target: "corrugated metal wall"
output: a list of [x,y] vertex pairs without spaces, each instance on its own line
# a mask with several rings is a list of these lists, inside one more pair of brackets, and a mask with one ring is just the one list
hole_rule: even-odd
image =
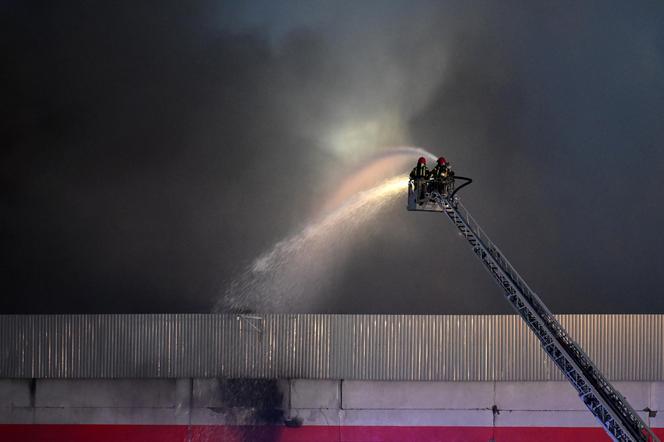
[[[233,377],[456,381],[561,380],[562,376],[548,360],[534,337],[516,315],[453,315],[443,316],[387,315],[263,315],[246,317],[206,314],[151,314],[144,315],[0,315],[0,378],[132,378]],[[630,380],[643,381],[664,380],[664,315],[561,315],[561,322],[611,380]]]

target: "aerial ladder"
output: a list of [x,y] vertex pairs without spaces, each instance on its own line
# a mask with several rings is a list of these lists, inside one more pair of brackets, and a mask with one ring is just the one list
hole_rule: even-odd
[[[503,290],[506,298],[539,340],[544,350],[576,390],[584,403],[614,441],[621,442],[661,442],[658,438],[619,392],[613,387],[583,350],[569,335],[556,318],[515,269],[474,219],[456,195],[459,190],[473,181],[469,178],[457,176],[450,182],[446,182],[444,186],[434,186],[430,180],[411,180],[408,189],[408,211],[442,212],[448,217],[471,246],[473,251]],[[454,180],[465,181],[462,185],[454,189]]]

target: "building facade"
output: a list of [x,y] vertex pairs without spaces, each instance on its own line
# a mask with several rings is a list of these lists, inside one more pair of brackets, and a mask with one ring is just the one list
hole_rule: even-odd
[[[0,315],[0,440],[251,441],[453,441],[610,440],[551,362],[517,315],[232,315],[174,314],[168,315]],[[561,323],[642,416],[662,437],[664,398],[664,315],[560,315]]]

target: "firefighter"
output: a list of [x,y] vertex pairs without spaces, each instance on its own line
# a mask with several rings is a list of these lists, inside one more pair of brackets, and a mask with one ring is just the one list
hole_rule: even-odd
[[414,184],[414,189],[418,196],[418,200],[424,200],[427,189],[427,182],[429,178],[429,171],[426,165],[426,160],[423,156],[418,159],[417,165],[413,169],[410,174],[410,178]]
[[450,176],[452,172],[449,164],[443,156],[437,159],[437,164],[431,172],[431,177],[433,181],[433,189],[442,194],[448,193]]

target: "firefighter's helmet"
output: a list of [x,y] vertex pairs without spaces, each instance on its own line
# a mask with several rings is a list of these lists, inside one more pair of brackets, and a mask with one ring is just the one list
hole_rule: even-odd
[[426,164],[426,159],[424,157],[420,157],[418,160],[418,164]]
[[437,161],[437,164],[441,166],[447,165],[447,162],[445,158],[443,157],[439,157]]

